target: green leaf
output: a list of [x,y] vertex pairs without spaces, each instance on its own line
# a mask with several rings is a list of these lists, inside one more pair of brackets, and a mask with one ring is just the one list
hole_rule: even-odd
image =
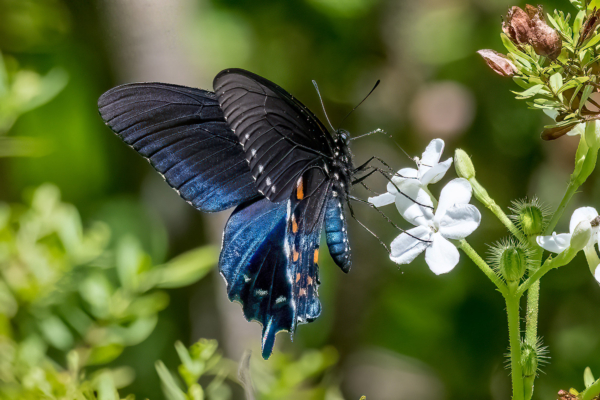
[[216,248],[211,246],[204,246],[184,253],[168,262],[162,266],[154,268],[146,273],[144,277],[144,287],[173,288],[186,286],[198,281],[211,271],[218,261],[218,252]]
[[579,77],[574,79],[573,79],[564,84],[557,92],[557,94],[560,94],[567,90],[571,89],[576,88],[589,80],[589,77]]
[[[540,84],[532,87],[522,92],[516,92],[512,91],[518,96],[515,98],[520,99],[525,99],[530,98],[536,95],[542,91],[546,85]],[[550,93],[546,91],[548,95]]]
[[581,48],[581,50],[584,50],[596,45],[597,44],[600,42],[600,34],[598,34],[587,40]]
[[155,367],[160,378],[162,384],[163,392],[168,400],[187,400],[185,392],[183,392],[175,381],[172,375],[166,367],[163,362],[159,360],[155,363]]
[[563,85],[563,79],[561,73],[556,72],[558,73],[553,74],[549,79],[549,83],[554,93],[557,93]]
[[586,85],[583,91],[579,106],[579,111],[581,111],[588,99],[591,93],[593,92],[594,88],[592,85]]
[[575,7],[580,10],[583,10],[585,6],[585,4],[583,0],[570,0],[571,4]]
[[506,49],[511,53],[524,59],[529,62],[535,62],[533,59],[518,49],[514,43],[503,33],[501,35],[501,39]]
[[112,361],[118,357],[124,350],[124,346],[120,344],[116,343],[111,343],[106,345],[92,348],[92,349],[86,361],[86,365],[99,365],[108,363]]
[[577,14],[577,15],[574,21],[573,26],[573,41],[576,42],[578,41],[580,35],[580,31],[583,24],[583,21],[588,13],[584,9]]
[[590,368],[591,367],[586,367],[586,368],[584,371],[584,383],[586,388],[589,388],[595,381],[595,379]]

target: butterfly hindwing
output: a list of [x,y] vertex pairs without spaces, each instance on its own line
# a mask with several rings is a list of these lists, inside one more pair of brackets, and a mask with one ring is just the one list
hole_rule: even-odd
[[321,306],[318,297],[318,256],[320,236],[323,224],[328,188],[317,170],[309,170],[295,183],[292,195],[288,201],[275,203],[265,198],[240,205],[234,212],[226,225],[219,265],[220,271],[226,282],[229,300],[241,302],[246,319],[260,322],[263,327],[263,357],[268,358],[272,351],[276,332],[283,330],[293,331],[298,323],[310,322],[320,315]]
[[324,126],[306,107],[277,85],[257,75],[241,69],[222,70],[214,79],[214,88],[228,123],[239,139],[242,145],[259,192],[272,201],[284,201],[289,199],[294,184],[308,167],[315,166],[326,168],[332,157],[332,139]]
[[148,160],[174,189],[187,201],[199,210],[213,212],[224,210],[258,195],[242,148],[233,132],[229,129],[214,93],[198,89],[162,83],[138,83],[115,87],[101,96],[98,103],[100,113],[105,122],[120,138]]

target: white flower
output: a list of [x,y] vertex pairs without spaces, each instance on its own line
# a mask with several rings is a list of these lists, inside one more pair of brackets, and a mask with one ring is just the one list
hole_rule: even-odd
[[[561,253],[571,246],[574,236],[577,227],[582,228],[598,217],[598,212],[593,207],[582,207],[575,210],[570,221],[570,233],[557,234],[555,231],[551,236],[538,236],[536,239],[539,246],[548,251],[555,253]],[[583,247],[587,248],[592,247],[598,242],[598,226],[590,228],[592,230],[589,241]]]
[[416,181],[421,187],[426,188],[428,184],[437,182],[442,179],[445,174],[452,164],[452,157],[440,163],[439,161],[444,148],[444,141],[441,139],[434,139],[429,144],[423,154],[421,159],[416,158],[418,169],[410,168],[405,168],[398,171],[387,185],[387,193],[374,197],[368,199],[369,202],[378,207],[394,203],[397,196],[403,196],[398,191],[399,188],[402,192],[405,183],[411,184]]
[[[556,253],[561,253],[570,247],[579,250],[583,249],[590,269],[596,280],[600,283],[600,261],[595,246],[599,240],[598,213],[596,209],[591,207],[583,207],[574,211],[570,223],[570,233],[559,234],[553,233],[552,236],[539,236],[536,240],[539,245],[546,250]],[[589,237],[584,244],[576,243],[577,232],[581,231],[589,230]]]
[[[406,195],[412,199],[402,196],[397,196],[395,200],[399,211],[406,220],[416,226],[400,235],[392,242],[390,259],[399,264],[407,264],[411,262],[421,253],[425,250],[425,260],[432,271],[437,275],[447,273],[455,267],[459,260],[459,254],[457,248],[447,239],[458,240],[463,239],[474,231],[480,224],[481,216],[477,208],[469,203],[471,197],[472,189],[468,181],[462,178],[457,178],[448,183],[442,190],[437,208],[434,214],[432,200],[419,184],[406,185],[402,188],[407,190]],[[414,198],[420,205],[415,203]]]

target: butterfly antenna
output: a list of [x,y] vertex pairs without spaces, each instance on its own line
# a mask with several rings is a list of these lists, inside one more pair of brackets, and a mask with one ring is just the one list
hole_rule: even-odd
[[374,86],[371,90],[360,103],[356,106],[344,117],[339,125],[341,127],[345,121],[359,106],[363,104],[366,100],[374,91],[378,86],[380,84],[380,80],[377,80],[377,81]]
[[397,142],[393,139],[391,135],[390,134],[390,138],[397,147],[412,161],[415,161],[415,157],[411,157]]
[[350,140],[354,140],[374,134],[379,133],[387,134],[386,133],[383,129],[378,128],[374,130],[365,134],[355,137],[350,138]]
[[328,123],[333,131],[334,132],[336,131],[329,119],[325,108],[324,103],[317,84],[315,80],[312,80],[312,82],[316,90],[320,100],[322,107],[323,110]]

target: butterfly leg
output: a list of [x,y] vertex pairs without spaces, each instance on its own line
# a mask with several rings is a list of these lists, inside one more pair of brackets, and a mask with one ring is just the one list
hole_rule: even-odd
[[352,218],[357,222],[367,231],[373,236],[375,237],[388,253],[389,254],[391,254],[391,252],[386,244],[370,229],[363,223],[356,218],[355,214],[350,202],[348,200],[347,204]]
[[395,172],[385,161],[380,158],[376,156],[372,156],[371,158],[361,165],[353,170],[353,173],[356,173],[361,172],[366,169],[370,167],[369,163],[370,164],[374,161],[378,161],[382,164],[393,174],[395,174]]
[[389,181],[399,193],[416,204],[422,207],[428,208],[432,210],[434,209],[433,207],[425,204],[420,203],[403,192],[400,189],[397,185],[387,173],[381,169],[370,165],[367,169],[372,169],[361,177],[358,178],[353,181],[352,184],[353,185],[361,183],[370,176],[376,173],[379,173]]

